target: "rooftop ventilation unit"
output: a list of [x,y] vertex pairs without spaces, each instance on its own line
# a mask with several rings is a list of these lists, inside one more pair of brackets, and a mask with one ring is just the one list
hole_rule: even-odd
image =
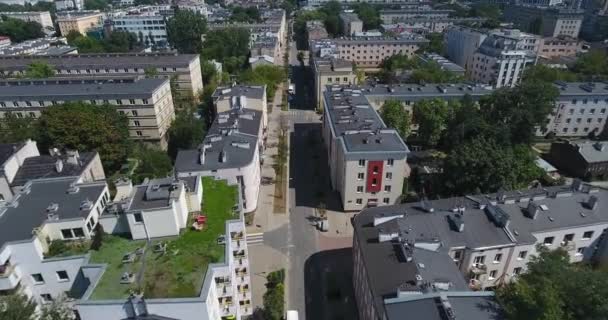
[[453,214],[455,215],[450,215],[449,214],[448,219],[450,226],[454,231],[459,232],[463,232],[464,230],[464,223],[463,216],[460,214]]
[[587,209],[594,210],[597,206],[598,201],[599,201],[597,197],[593,195],[591,196],[590,196],[588,200],[584,203],[584,205]]
[[507,226],[510,218],[508,214],[505,211],[495,205],[489,204],[485,207],[485,212],[489,219],[498,227],[503,228]]
[[535,203],[533,202],[529,202],[527,207],[524,211],[525,216],[526,216],[532,219],[535,219],[540,211],[540,210],[539,206]]

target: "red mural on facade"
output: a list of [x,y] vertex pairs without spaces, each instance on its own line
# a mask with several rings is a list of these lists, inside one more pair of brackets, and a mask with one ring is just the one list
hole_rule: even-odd
[[382,183],[383,165],[383,161],[368,161],[368,165],[367,172],[368,170],[367,179],[367,190],[366,192],[370,193],[375,192],[379,192],[381,189]]

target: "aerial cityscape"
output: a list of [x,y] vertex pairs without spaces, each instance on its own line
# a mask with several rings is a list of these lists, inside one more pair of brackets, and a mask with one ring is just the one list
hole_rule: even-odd
[[0,320],[608,320],[608,0],[0,0]]

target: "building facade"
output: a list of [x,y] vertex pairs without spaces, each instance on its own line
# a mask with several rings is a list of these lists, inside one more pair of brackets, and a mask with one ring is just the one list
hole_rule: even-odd
[[51,18],[50,12],[45,11],[43,12],[0,12],[0,15],[28,22],[34,22],[38,23],[45,29],[54,29],[53,22]]
[[582,47],[582,43],[578,39],[570,37],[564,36],[560,36],[556,37],[551,37],[542,39],[540,44],[538,53],[539,57],[550,59],[554,58],[565,57],[574,57],[580,52]]
[[577,38],[580,32],[584,16],[584,12],[578,9],[556,8],[544,7],[528,5],[508,5],[505,9],[504,14],[506,21],[514,22],[517,27],[539,34],[544,37],[556,37],[562,35]]
[[103,21],[104,15],[99,12],[83,12],[81,13],[72,12],[64,14],[58,15],[56,21],[61,35],[66,36],[72,31],[76,31],[84,35],[90,29],[99,27],[103,25]]
[[139,41],[148,46],[161,47],[166,47],[168,44],[166,25],[166,17],[157,12],[144,12],[139,14],[132,14],[119,16],[112,18],[111,22],[113,30],[123,31],[131,33],[137,36]]
[[196,98],[202,93],[203,87],[199,55],[195,54],[140,53],[132,54],[124,54],[106,53],[104,54],[87,54],[63,56],[42,56],[30,57],[26,56],[10,57],[0,57],[0,73],[4,78],[22,77],[27,69],[28,65],[35,61],[43,62],[53,67],[58,75],[63,76],[93,77],[108,76],[134,76],[138,75],[145,76],[147,72],[152,72],[160,76],[172,79],[176,92],[186,95],[191,95]]
[[561,170],[575,177],[587,179],[592,179],[599,178],[603,180],[608,176],[608,142],[604,141],[587,141],[573,142],[566,141],[562,142],[555,142],[551,144],[551,148],[549,154],[549,160],[557,167]]
[[404,179],[409,173],[406,159],[409,149],[395,130],[387,128],[376,111],[369,104],[360,90],[344,87],[335,86],[327,88],[324,94],[323,122],[322,126],[323,138],[327,148],[330,172],[330,180],[333,188],[339,193],[344,211],[356,211],[368,206],[378,206],[389,205],[395,202],[400,195]]
[[310,40],[316,40],[328,38],[328,34],[323,22],[323,21],[318,20],[315,20],[311,21],[307,21],[306,25],[307,31],[307,39]]
[[483,31],[463,26],[452,26],[446,29],[444,36],[444,40],[447,56],[449,59],[469,71],[470,67],[469,64],[473,55],[483,42],[488,35]]
[[158,145],[165,150],[167,146],[167,132],[175,116],[169,79],[137,78],[130,77],[121,79],[113,78],[106,79],[76,78],[71,78],[35,80],[6,80],[0,87],[0,118],[5,117],[8,112],[19,118],[38,118],[43,110],[47,107],[68,102],[82,102],[97,105],[109,104],[115,107],[120,114],[126,115],[129,120],[129,130],[130,138],[135,140]]
[[346,36],[352,36],[356,33],[363,32],[363,23],[358,17],[356,13],[350,12],[341,12],[340,15],[340,20],[342,24],[342,30]]
[[327,85],[341,84],[342,85],[356,85],[358,81],[352,62],[343,60],[319,58],[312,60],[312,64],[314,76],[315,99],[316,108],[320,110],[322,108],[323,98],[322,98]]
[[415,9],[411,10],[397,9],[386,9],[380,11],[380,17],[384,24],[393,24],[397,23],[406,22],[412,19],[419,19],[421,18],[429,20],[440,19],[445,19],[449,17],[453,12],[453,10],[427,10]]

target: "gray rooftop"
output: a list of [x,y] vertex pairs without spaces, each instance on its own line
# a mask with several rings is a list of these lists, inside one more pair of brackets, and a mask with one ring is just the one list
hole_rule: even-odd
[[[491,293],[485,292],[475,293],[463,292],[448,292],[440,295],[427,295],[417,298],[411,300],[390,302],[385,305],[386,312],[389,320],[401,320],[405,317],[413,319],[436,320],[455,319],[453,320],[500,320],[505,319],[500,307]],[[448,312],[452,313],[454,318],[447,317]]]
[[[10,186],[21,186],[34,179],[63,177],[80,176],[86,168],[93,160],[97,153],[95,152],[84,152],[78,154],[78,159],[75,161],[68,160],[68,156],[64,155],[58,156],[42,155],[28,158],[23,161],[23,163],[18,170]],[[57,171],[57,162],[61,161],[61,171]]]
[[330,40],[339,45],[370,44],[424,44],[430,41],[419,35],[412,34],[410,35],[402,35],[394,37],[383,36],[381,37],[348,37],[342,38],[332,39]]
[[608,162],[608,141],[582,141],[572,143],[577,147],[580,154],[585,160],[588,163]]
[[59,220],[68,219],[86,218],[90,213],[90,209],[81,209],[82,201],[95,201],[99,198],[106,187],[105,182],[77,184],[77,192],[67,192],[71,185],[75,183],[77,177],[33,180],[23,188],[30,191],[20,193],[8,204],[0,210],[0,248],[5,242],[28,240],[33,237],[32,233],[33,229],[41,226],[48,218],[47,208],[52,204],[58,204],[57,213]]
[[255,99],[262,99],[264,95],[265,86],[255,86],[239,85],[229,87],[218,87],[215,91],[212,96],[215,99],[225,99],[227,98],[244,96],[248,98]]
[[362,91],[367,96],[388,96],[397,98],[400,97],[415,97],[420,99],[449,98],[461,97],[467,94],[473,97],[478,97],[491,94],[494,90],[491,86],[473,83],[463,82],[464,83],[446,84],[425,84],[421,85],[417,84],[376,85],[355,87]]
[[318,58],[313,60],[314,65],[316,70],[322,72],[340,72],[353,73],[353,65],[352,61],[342,59],[330,58]]
[[225,112],[219,113],[208,131],[204,140],[198,149],[186,150],[179,151],[175,162],[175,170],[178,172],[207,171],[213,170],[244,167],[252,162],[258,144],[262,113],[260,111],[241,108],[237,108]]
[[8,80],[0,81],[0,101],[20,101],[43,100],[77,101],[99,99],[101,100],[109,98],[115,99],[119,97],[130,98],[140,98],[144,99],[149,98],[154,92],[170,80],[163,78],[138,78],[132,77],[130,78],[103,79],[97,78],[66,78],[15,80]]
[[326,114],[331,125],[333,134],[336,138],[341,140],[347,153],[371,153],[394,154],[396,158],[403,158],[409,150],[401,138],[395,130],[387,128],[376,111],[372,108],[361,90],[346,87],[336,86],[328,86],[326,92],[324,93],[326,102]]
[[[22,148],[24,144],[22,143],[11,143],[7,144],[0,144],[0,165],[1,167],[13,154],[21,148]],[[0,171],[3,169],[0,167]]]
[[134,187],[134,193],[128,207],[127,211],[141,211],[165,208],[169,207],[172,201],[180,195],[183,191],[183,184],[177,182],[172,178],[163,178],[159,179],[153,179],[143,184]]
[[420,55],[420,58],[424,61],[432,61],[438,64],[441,68],[441,69],[452,72],[462,74],[464,74],[465,70],[464,68],[458,65],[444,57],[438,54],[432,53],[424,53],[426,54]]
[[608,94],[608,83],[602,82],[566,82],[558,81],[553,84],[559,91],[561,97],[566,97],[570,96],[574,97],[579,96],[587,96],[591,97],[596,96],[603,97],[600,99],[605,99]]
[[59,70],[70,69],[78,69],[93,68],[103,69],[144,68],[148,67],[187,68],[191,62],[199,57],[197,54],[140,53],[105,53],[103,54],[88,54],[49,56],[4,56],[0,57],[0,71],[5,70],[25,70],[30,63],[39,61],[46,63]]

